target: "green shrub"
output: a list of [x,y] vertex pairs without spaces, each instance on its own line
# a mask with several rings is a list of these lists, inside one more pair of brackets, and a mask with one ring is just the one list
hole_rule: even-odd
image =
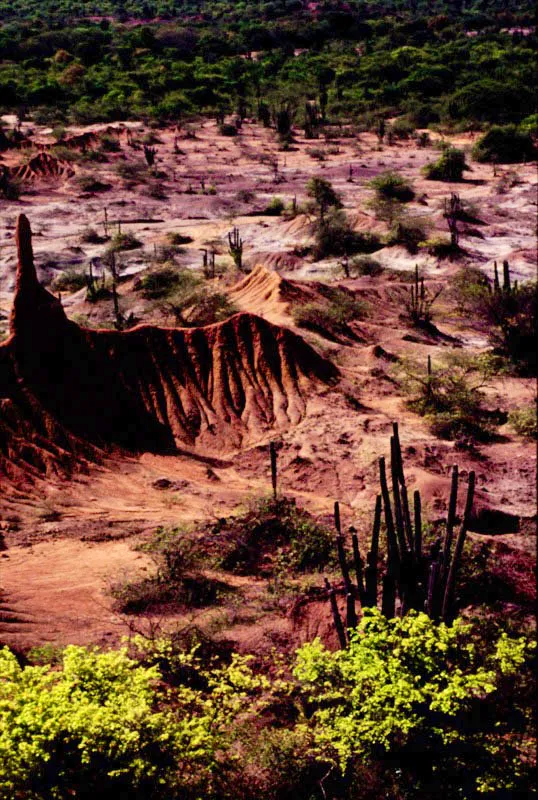
[[[80,800],[124,798],[131,800],[192,800],[203,797],[212,800],[224,797],[218,781],[234,782],[230,771],[237,762],[230,751],[243,725],[260,714],[271,682],[254,674],[246,658],[234,654],[221,666],[207,662],[192,651],[180,651],[171,640],[147,639],[135,635],[130,646],[143,665],[128,656],[126,649],[103,652],[72,646],[65,648],[60,669],[38,666],[21,667],[7,647],[0,651],[0,800],[20,799],[48,800],[72,797]],[[161,667],[168,672],[169,686],[163,686]],[[275,693],[286,691],[284,683]]]
[[6,200],[11,201],[15,201],[19,199],[21,191],[21,181],[9,177],[7,169],[0,169],[0,193],[4,198]]
[[484,405],[485,396],[482,390],[490,376],[489,365],[482,360],[454,353],[445,357],[443,365],[433,364],[430,373],[427,369],[419,370],[409,364],[405,365],[404,388],[410,396],[408,403],[409,408],[427,418],[433,433],[440,438],[465,440],[488,441],[492,436],[495,423],[506,421],[488,412]]
[[97,179],[91,175],[82,175],[76,180],[81,191],[88,193],[98,193],[107,191],[111,188],[111,184],[104,183]]
[[370,181],[368,185],[376,191],[376,195],[382,199],[393,199],[403,203],[411,201],[414,197],[415,193],[409,181],[394,171],[388,171],[380,174]]
[[455,250],[449,238],[440,236],[432,237],[418,243],[418,247],[427,251],[431,255],[440,259],[449,258],[455,255]]
[[463,180],[463,172],[470,168],[466,165],[465,154],[463,151],[450,147],[444,149],[443,153],[436,162],[428,164],[424,169],[425,177],[430,180],[454,182],[459,182]]
[[538,433],[537,410],[535,405],[511,411],[508,416],[508,421],[519,435],[525,436],[534,439],[538,438]]
[[142,277],[140,283],[140,288],[144,297],[148,299],[156,299],[170,296],[173,294],[184,296],[188,294],[190,295],[194,289],[200,285],[200,279],[189,270],[182,270],[169,266],[150,272]]
[[138,614],[153,608],[167,606],[184,606],[190,608],[200,608],[216,604],[224,593],[228,590],[225,584],[211,577],[207,577],[201,570],[204,560],[203,552],[188,535],[185,530],[160,528],[148,543],[138,548],[151,555],[158,567],[155,575],[137,580],[115,584],[110,590],[121,613]]
[[167,234],[167,238],[170,244],[174,246],[179,246],[184,244],[188,244],[193,242],[193,238],[189,235],[185,235],[175,232],[171,232]]
[[296,325],[333,337],[337,337],[341,335],[350,335],[349,324],[352,320],[363,317],[366,310],[364,303],[356,300],[344,290],[327,287],[326,292],[326,301],[313,302],[295,306],[292,310],[292,315]]
[[375,277],[379,276],[382,273],[384,269],[380,262],[373,258],[366,256],[358,256],[360,257],[353,258],[349,265],[351,273],[356,272],[360,275]]
[[536,158],[536,148],[531,133],[522,131],[513,125],[494,126],[478,140],[473,149],[473,157],[480,162],[518,163]]
[[273,197],[269,203],[266,207],[263,213],[266,215],[275,216],[280,216],[285,209],[285,205],[280,197]]
[[135,162],[122,162],[117,165],[116,169],[117,175],[129,183],[143,183],[147,181],[148,177],[147,165],[141,161]]
[[523,638],[513,639],[504,634],[479,644],[473,640],[472,627],[457,619],[452,627],[436,623],[422,613],[412,612],[400,619],[387,620],[377,609],[367,609],[346,650],[331,652],[317,639],[299,649],[294,673],[301,686],[308,713],[303,726],[313,734],[316,755],[334,761],[343,772],[352,770],[354,764],[375,766],[382,763],[397,776],[398,787],[393,797],[434,797],[442,786],[443,797],[509,796],[529,785],[532,768],[521,759],[518,737],[507,732],[531,727],[530,719],[522,722],[514,708],[521,672],[530,673],[534,643]]
[[325,526],[321,525],[309,514],[295,505],[294,501],[283,498],[270,498],[256,499],[244,515],[233,517],[218,527],[218,540],[220,544],[220,564],[225,569],[245,573],[256,572],[263,561],[267,572],[268,557],[271,553],[275,562],[284,557],[288,571],[308,572],[321,569],[331,560],[333,552],[333,535]]
[[127,232],[125,233],[118,233],[113,236],[109,248],[109,252],[116,252],[133,250],[142,247],[142,242],[137,239],[134,234]]
[[314,255],[317,260],[331,256],[351,255],[355,253],[371,253],[381,249],[382,245],[375,234],[354,231],[346,215],[342,210],[332,206],[318,223],[315,233],[315,240]]
[[317,177],[313,177],[309,179],[306,188],[307,196],[313,199],[317,207],[320,217],[322,218],[329,208],[339,209],[342,208],[342,202],[339,194],[333,188],[330,182],[325,179]]
[[70,292],[75,292],[87,286],[87,280],[85,272],[79,269],[70,269],[62,272],[54,278],[51,287],[54,291],[59,292],[65,291]]
[[93,228],[88,226],[83,231],[81,234],[80,239],[82,243],[95,244],[100,244],[104,242],[104,238],[99,235],[97,231]]
[[[208,293],[206,289],[195,292],[183,302],[184,309],[178,309],[175,307],[174,312],[178,321],[181,320],[181,324],[187,326],[203,326],[217,323],[225,320],[238,312],[238,308],[231,302],[227,295],[213,291]],[[174,305],[173,299],[171,304]]]
[[426,240],[427,234],[426,230],[427,222],[423,219],[418,217],[404,216],[399,219],[393,224],[387,240],[387,244],[392,245],[401,244],[412,254],[417,254],[420,245]]
[[170,713],[156,709],[158,672],[156,668],[143,668],[129,658],[124,650],[100,653],[69,645],[64,651],[61,670],[38,666],[20,667],[14,655],[5,648],[0,654],[0,797],[7,800],[17,797],[60,798],[72,796],[81,798],[122,796],[167,798],[174,776],[175,737],[166,733],[178,729]]
[[537,282],[530,282],[520,285],[514,285],[507,291],[500,289],[496,291],[490,290],[487,278],[477,270],[467,272],[467,280],[462,272],[456,277],[455,292],[460,307],[480,318],[487,324],[490,342],[498,353],[507,357],[521,374],[535,376],[537,371],[536,349],[535,345],[537,302]]
[[230,123],[224,123],[219,126],[219,133],[224,136],[230,137],[234,137],[238,135],[238,131],[235,125]]
[[398,117],[392,124],[389,129],[388,133],[397,139],[403,140],[407,140],[413,136],[416,127],[413,121],[407,117]]

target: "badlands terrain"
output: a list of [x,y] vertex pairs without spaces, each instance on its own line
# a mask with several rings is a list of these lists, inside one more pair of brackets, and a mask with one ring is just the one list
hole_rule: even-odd
[[[434,132],[429,145],[420,148],[415,139],[380,145],[374,133],[353,134],[335,126],[329,140],[307,141],[298,134],[289,150],[280,150],[272,131],[245,120],[237,136],[222,136],[215,122],[208,120],[153,131],[136,122],[68,129],[58,147],[50,130],[23,122],[21,147],[3,152],[1,163],[21,183],[20,199],[0,202],[0,531],[4,548],[0,555],[0,639],[17,650],[44,644],[88,643],[115,644],[135,623],[118,609],[113,590],[117,583],[153,573],[155,561],[140,547],[160,527],[185,526],[186,537],[239,513],[271,490],[269,443],[277,445],[279,491],[329,525],[335,499],[340,502],[343,525],[368,535],[378,486],[377,459],[388,453],[392,422],[398,421],[409,486],[420,490],[429,521],[445,515],[452,464],[458,464],[462,478],[475,469],[477,488],[470,540],[489,571],[480,591],[497,590],[494,600],[525,615],[532,609],[535,536],[535,444],[509,424],[510,412],[533,406],[535,381],[507,370],[489,374],[481,389],[496,430],[483,442],[441,439],[409,405],[405,370],[445,369],[451,357],[471,358],[490,351],[487,326],[458,303],[454,288],[464,269],[477,268],[492,280],[495,262],[509,261],[511,278],[521,283],[535,278],[536,165],[506,167],[472,162],[462,184],[425,180],[421,169],[439,156]],[[294,647],[318,634],[332,643],[334,635],[321,574],[276,591],[261,574],[217,576],[228,584],[230,599],[216,608],[155,608],[136,620],[137,626],[195,626],[248,652]],[[406,213],[423,221],[430,238],[448,235],[443,203],[455,190],[469,213],[459,226],[461,253],[451,259],[389,243],[370,255],[382,267],[369,274],[335,256],[318,260],[311,255],[317,215],[307,196],[307,183],[314,175],[331,182],[355,231],[386,237],[388,229],[368,204],[374,193],[368,182],[390,169],[410,180],[416,194]],[[149,275],[168,269],[195,274],[204,295],[219,294],[221,317],[210,326],[181,327],[197,310],[175,308],[172,296],[147,291]],[[305,325],[299,310],[332,304],[339,289],[358,312],[339,326]],[[433,325],[416,328],[406,313],[416,264],[430,295],[440,294],[432,307]],[[85,285],[60,290],[62,274],[89,274],[90,264],[97,284],[104,282],[101,299],[89,302]],[[115,252],[116,309],[107,250],[118,234],[137,246]],[[236,227],[243,242],[243,272],[236,269],[228,249],[228,234]],[[469,152],[475,140],[471,133],[448,138],[452,144]],[[155,165],[146,166],[142,143],[155,147]],[[274,197],[283,200],[284,214],[273,215]],[[87,160],[85,153],[104,151],[102,160]],[[216,264],[203,269],[204,251]]]

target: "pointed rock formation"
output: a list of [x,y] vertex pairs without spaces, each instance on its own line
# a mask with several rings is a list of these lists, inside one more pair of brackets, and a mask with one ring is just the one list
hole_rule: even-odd
[[140,326],[126,332],[87,330],[68,320],[59,301],[38,284],[33,260],[30,225],[23,215],[17,225],[18,268],[10,337],[0,348],[0,471],[16,479],[26,472],[64,472],[98,456],[99,449],[118,447],[131,452],[171,452],[188,449],[212,454],[229,452],[261,438],[268,430],[282,430],[301,419],[306,410],[306,399],[316,388],[336,380],[337,368],[317,354],[303,339],[287,329],[247,313],[238,314],[225,322],[201,328],[175,329]]

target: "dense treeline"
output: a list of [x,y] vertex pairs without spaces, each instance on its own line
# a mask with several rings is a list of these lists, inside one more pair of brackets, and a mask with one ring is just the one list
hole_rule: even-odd
[[414,126],[436,122],[463,127],[479,123],[520,122],[534,111],[533,91],[535,34],[511,30],[530,23],[525,4],[490,2],[372,2],[304,4],[297,0],[267,3],[137,2],[35,2],[31,0],[0,1],[0,94],[4,110],[37,110],[36,120],[85,122],[131,117],[163,119],[218,111],[259,114],[260,97],[274,109],[291,100],[291,111],[303,114],[305,100],[316,100],[331,120],[355,120],[366,114],[407,114]]

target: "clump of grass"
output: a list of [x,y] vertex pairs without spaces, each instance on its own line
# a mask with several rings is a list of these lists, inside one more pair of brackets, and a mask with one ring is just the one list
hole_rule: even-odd
[[375,190],[377,195],[382,198],[396,200],[402,203],[410,202],[415,197],[415,193],[410,182],[401,175],[393,171],[387,171],[378,175],[369,182],[369,186]]
[[182,270],[172,266],[164,266],[163,268],[151,272],[143,276],[140,283],[140,288],[144,297],[148,299],[156,299],[169,297],[173,294],[183,294],[189,293],[199,285],[200,281],[195,274],[188,270]]
[[111,184],[104,183],[93,176],[89,175],[82,175],[77,180],[78,185],[81,190],[86,193],[99,193],[107,191],[111,188]]
[[84,271],[77,269],[70,269],[62,272],[54,278],[51,287],[54,291],[61,292],[61,291],[74,292],[86,287],[87,281]]
[[109,252],[116,252],[133,250],[142,247],[142,242],[137,239],[131,232],[127,232],[125,233],[118,233],[113,236],[109,248]]
[[302,573],[319,570],[328,564],[333,555],[333,532],[319,523],[309,514],[296,506],[295,501],[285,498],[264,497],[254,500],[244,515],[219,522],[213,530],[221,544],[220,564],[223,569],[246,574],[261,570],[270,573],[280,564],[284,555],[290,570]]
[[379,276],[384,270],[383,266],[375,259],[368,256],[360,256],[353,259],[350,263],[350,273],[353,274],[354,272],[360,275],[375,277]]
[[193,242],[193,237],[176,232],[169,232],[167,235],[168,242],[174,246],[179,246],[184,244],[188,244]]
[[509,413],[508,420],[510,424],[519,435],[534,439],[538,439],[538,423],[536,406],[530,406],[523,408],[514,410]]
[[200,545],[189,536],[189,532],[179,528],[171,529],[160,527],[150,541],[137,549],[151,556],[157,567],[155,575],[138,580],[119,583],[111,587],[111,592],[116,601],[116,606],[122,613],[136,614],[161,606],[181,606],[201,608],[216,604],[224,592],[230,591],[225,584],[213,578],[205,576],[202,571],[206,560]]
[[294,322],[299,326],[332,337],[350,334],[349,323],[354,319],[363,317],[366,311],[365,304],[356,300],[345,290],[325,286],[326,301],[318,301],[295,306],[292,311]]
[[266,215],[275,216],[280,216],[283,212],[285,208],[285,205],[283,201],[280,197],[273,197],[269,203],[266,207],[263,213]]
[[99,235],[99,234],[93,227],[87,226],[82,232],[80,238],[81,243],[94,244],[100,244],[104,242],[105,238]]

